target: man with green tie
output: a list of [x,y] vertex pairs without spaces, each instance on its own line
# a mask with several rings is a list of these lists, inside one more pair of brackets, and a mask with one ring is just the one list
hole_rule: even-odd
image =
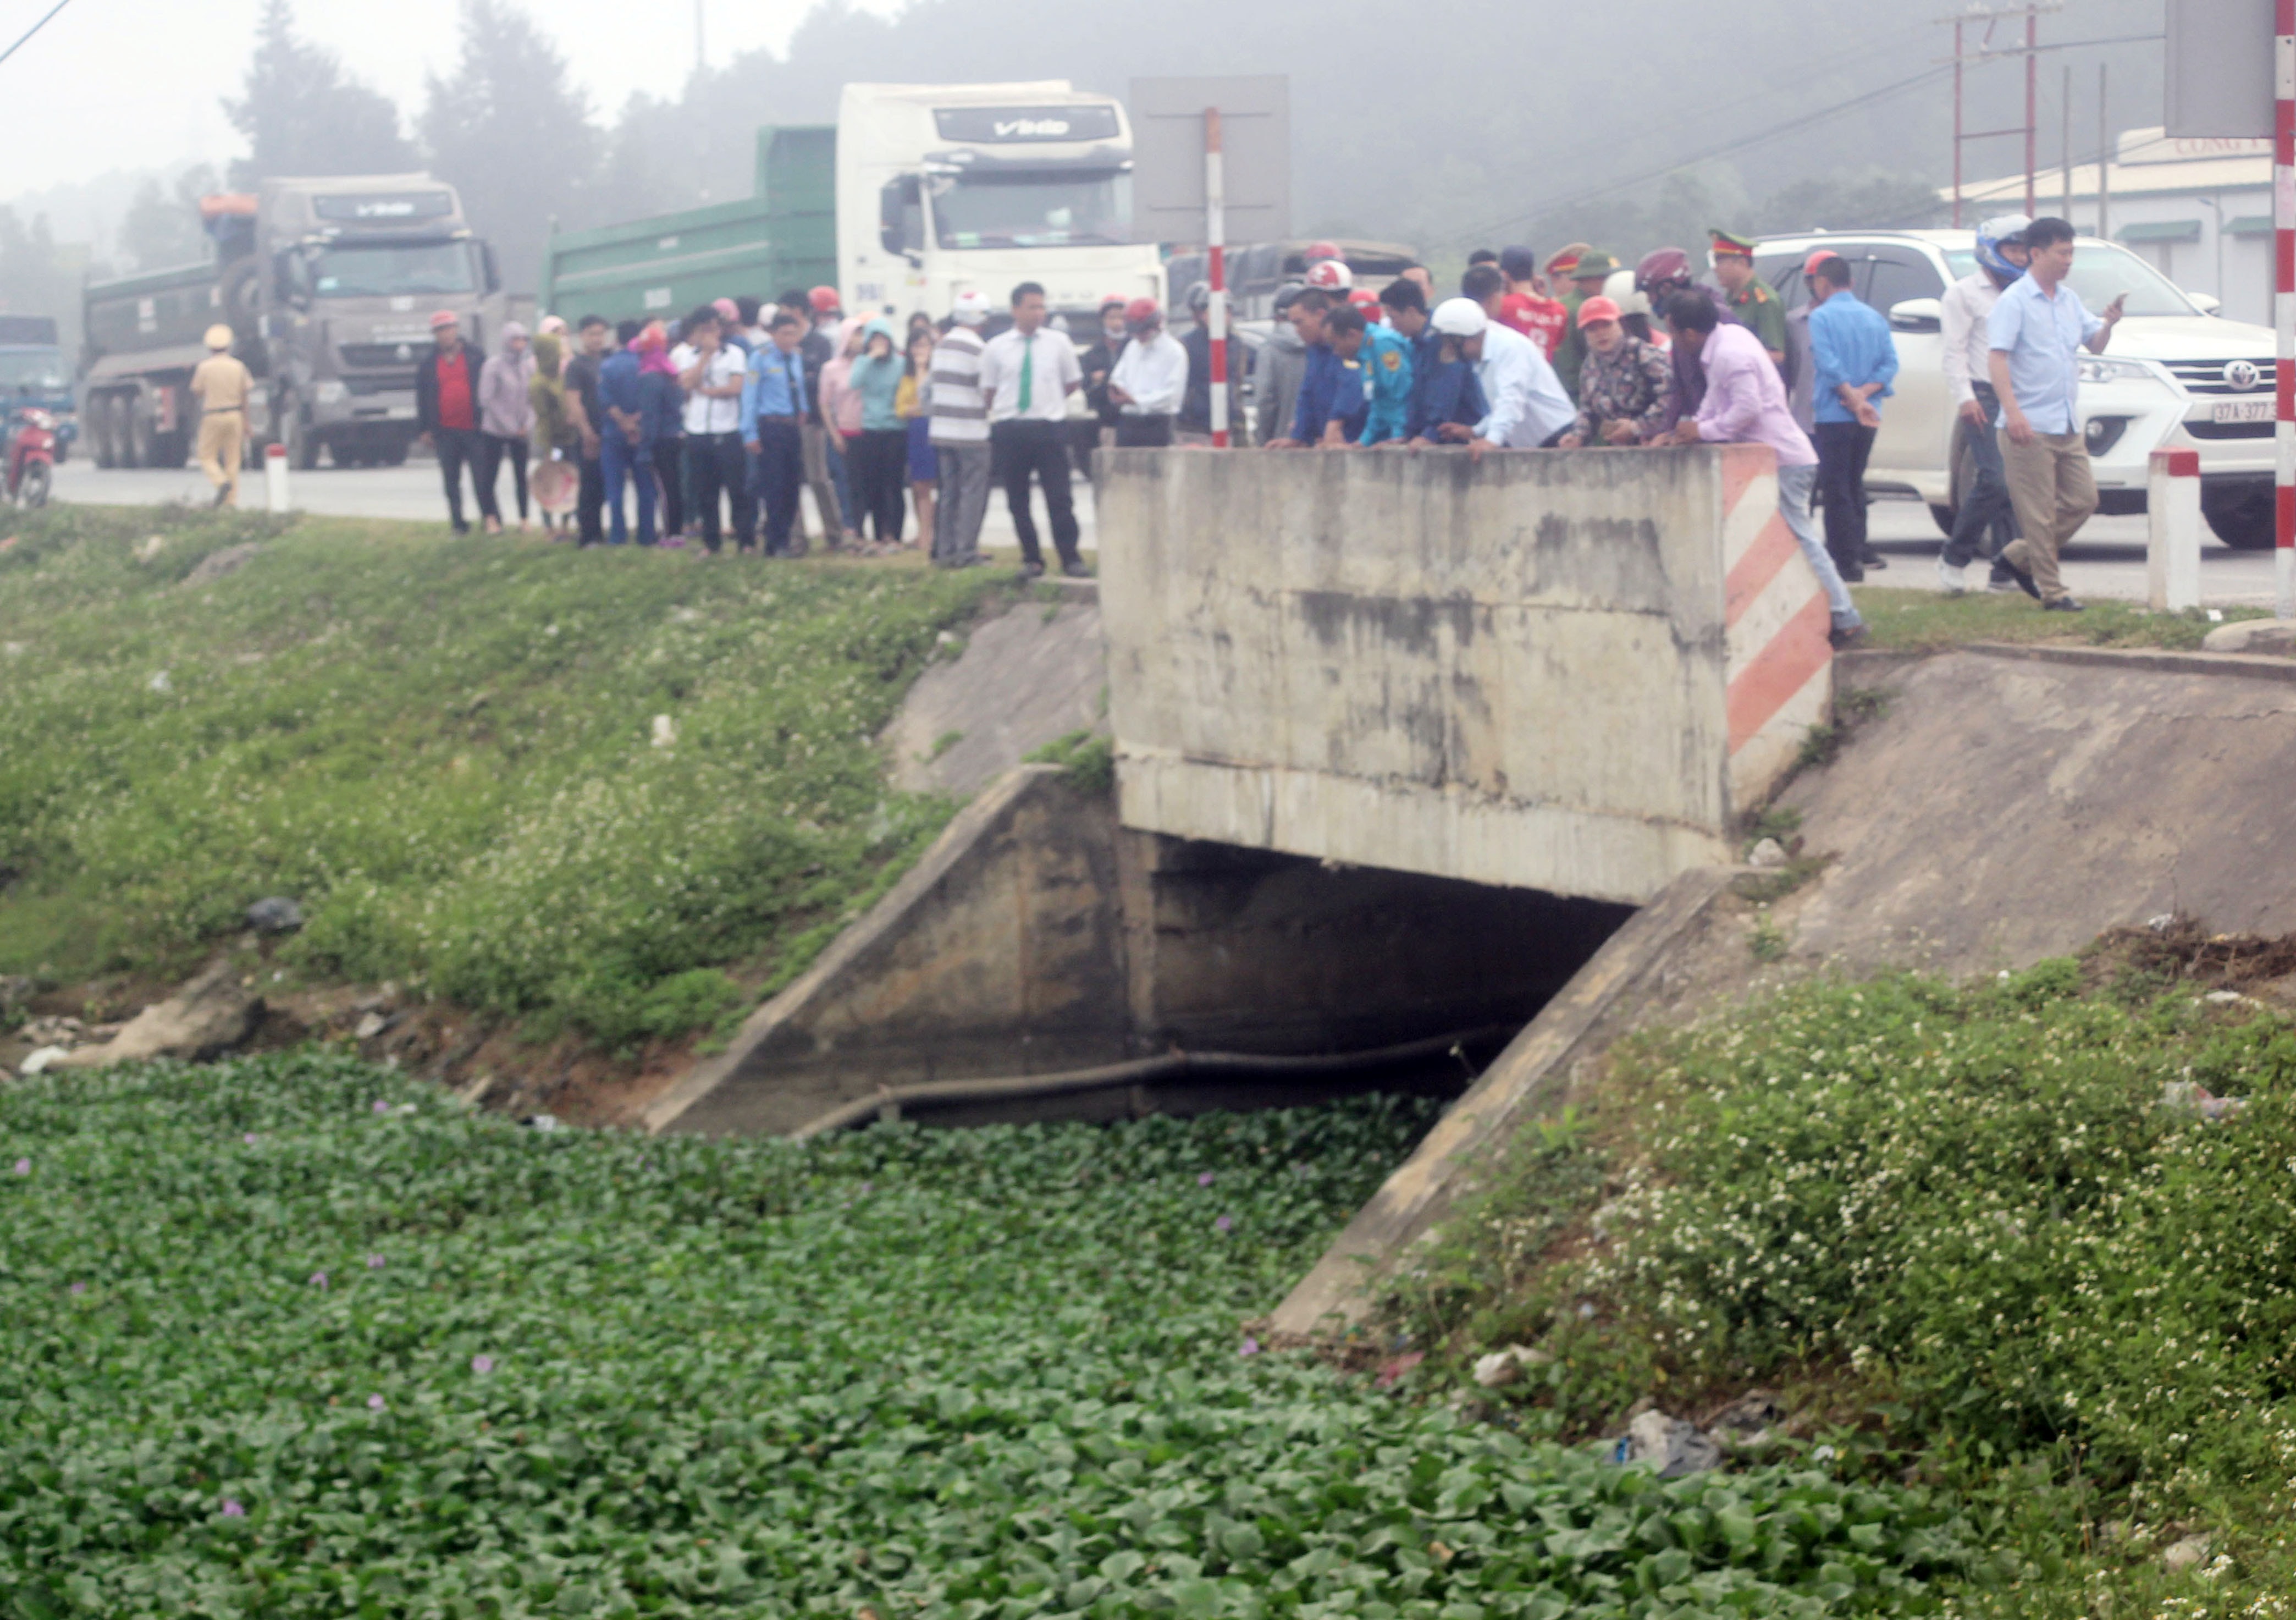
[[1013,289],[1013,326],[985,345],[979,382],[989,419],[993,465],[1004,486],[1022,555],[1023,578],[1042,576],[1046,569],[1030,507],[1031,474],[1042,482],[1054,545],[1065,575],[1086,578],[1089,573],[1078,548],[1078,530],[1070,494],[1068,455],[1062,433],[1069,395],[1082,387],[1082,369],[1073,346],[1065,333],[1046,327],[1046,294],[1040,284],[1026,281]]

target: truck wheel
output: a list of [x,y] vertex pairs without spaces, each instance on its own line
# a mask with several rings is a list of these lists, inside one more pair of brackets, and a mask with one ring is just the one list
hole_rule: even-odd
[[90,396],[84,417],[94,460],[100,469],[110,470],[118,465],[118,454],[111,429],[111,404],[108,396]]
[[157,436],[151,416],[139,402],[130,398],[122,400],[126,419],[127,452],[123,459],[128,466],[142,468],[156,466]]
[[2203,485],[2202,510],[2209,525],[2221,541],[2232,549],[2245,551],[2270,550],[2276,541],[2273,486],[2264,482],[2243,482],[2213,494]]

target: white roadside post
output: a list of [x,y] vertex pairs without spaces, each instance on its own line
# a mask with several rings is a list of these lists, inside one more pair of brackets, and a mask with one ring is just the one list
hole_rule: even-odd
[[266,446],[264,459],[267,510],[273,514],[284,514],[290,511],[289,465],[285,446],[275,442]]
[[1207,315],[1210,342],[1210,419],[1213,448],[1225,448],[1229,447],[1229,380],[1227,376],[1227,329],[1225,270],[1225,196],[1223,137],[1220,111],[1214,106],[1204,112],[1207,252],[1210,290]]
[[2198,451],[2187,449],[2154,450],[2150,456],[2148,494],[2148,605],[2154,611],[2184,611],[2200,606],[2201,483]]

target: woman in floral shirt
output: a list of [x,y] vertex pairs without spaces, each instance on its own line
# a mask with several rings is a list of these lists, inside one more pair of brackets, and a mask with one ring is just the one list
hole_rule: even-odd
[[1671,380],[1670,364],[1663,350],[1624,330],[1618,304],[1607,297],[1595,297],[1582,303],[1576,316],[1588,351],[1579,381],[1579,412],[1571,432],[1557,441],[1562,448],[1594,444],[1620,446],[1638,444],[1657,439],[1661,434]]

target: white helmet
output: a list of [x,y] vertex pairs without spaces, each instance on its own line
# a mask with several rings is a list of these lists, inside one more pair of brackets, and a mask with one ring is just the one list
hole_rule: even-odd
[[1469,298],[1455,297],[1438,304],[1431,317],[1431,329],[1440,334],[1463,338],[1471,338],[1482,334],[1488,324],[1488,317],[1481,305]]
[[1351,290],[1353,285],[1351,270],[1342,262],[1334,259],[1319,260],[1308,268],[1305,275],[1305,284],[1310,288],[1329,292],[1346,292]]
[[1651,316],[1652,310],[1648,297],[1637,286],[1636,270],[1630,268],[1616,271],[1605,282],[1602,295],[1612,300],[1618,307],[1622,317],[1633,315]]
[[952,301],[951,317],[956,325],[970,327],[978,326],[985,321],[990,312],[990,306],[985,295],[977,291],[968,289],[955,294]]

